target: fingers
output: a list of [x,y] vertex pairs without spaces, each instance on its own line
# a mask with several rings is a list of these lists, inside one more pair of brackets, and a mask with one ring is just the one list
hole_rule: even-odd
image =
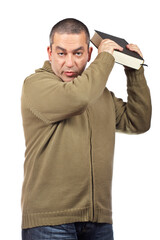
[[108,52],[113,55],[113,53],[115,49],[121,51],[123,50],[123,48],[115,42],[109,39],[106,39],[102,40],[101,44],[100,44],[98,49],[98,53],[104,52]]
[[[123,51],[123,48],[115,42],[109,39],[104,39],[100,44],[98,49],[98,53],[104,52],[108,52],[113,55],[114,50],[115,50]],[[129,44],[125,46],[129,49],[129,50],[137,52],[143,59],[143,57],[142,52],[140,50],[138,46],[134,44]]]
[[129,50],[137,52],[142,58],[143,58],[143,57],[142,53],[137,45],[133,44],[129,44],[125,46],[129,49]]

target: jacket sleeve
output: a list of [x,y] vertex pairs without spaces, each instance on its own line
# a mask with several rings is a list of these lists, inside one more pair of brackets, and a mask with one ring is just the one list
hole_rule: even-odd
[[127,88],[128,98],[127,102],[123,102],[122,99],[116,98],[112,92],[112,95],[115,106],[116,116],[116,129],[123,132],[130,133],[141,133],[145,132],[150,129],[151,115],[151,101],[149,88],[148,88],[144,74],[144,70],[142,66],[139,70],[133,70],[129,69],[125,70],[125,71],[127,78]]
[[114,64],[114,59],[112,55],[108,53],[104,52],[99,54],[96,58],[85,71],[71,82],[64,82],[59,79],[56,75],[52,73],[44,72],[43,74],[39,73],[34,74],[30,79],[27,79],[24,83],[22,91],[22,100],[30,111],[34,114],[39,118],[47,123],[55,122],[66,119],[72,116],[80,114],[86,109],[88,104],[97,99],[102,93],[105,87],[106,82]]

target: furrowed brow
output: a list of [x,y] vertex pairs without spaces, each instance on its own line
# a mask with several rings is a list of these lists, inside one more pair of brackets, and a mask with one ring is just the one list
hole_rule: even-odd
[[66,52],[66,49],[63,48],[59,46],[56,46],[56,50],[60,50],[64,52]]
[[[68,51],[67,50],[59,46],[56,46],[56,50],[60,50],[64,52]],[[73,50],[73,52],[76,52],[80,50],[84,50],[84,47],[82,46],[78,48]]]
[[78,48],[73,50],[73,52],[76,52],[80,50],[84,50],[84,47],[82,46]]

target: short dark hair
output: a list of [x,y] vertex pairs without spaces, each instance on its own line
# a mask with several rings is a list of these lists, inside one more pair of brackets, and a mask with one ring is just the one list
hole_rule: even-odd
[[52,48],[53,41],[54,35],[56,32],[59,33],[64,34],[62,33],[73,34],[79,34],[83,31],[85,32],[86,36],[86,42],[88,45],[89,48],[90,38],[90,34],[88,29],[85,24],[78,20],[73,18],[67,18],[60,21],[52,27],[49,37],[50,43],[50,47]]

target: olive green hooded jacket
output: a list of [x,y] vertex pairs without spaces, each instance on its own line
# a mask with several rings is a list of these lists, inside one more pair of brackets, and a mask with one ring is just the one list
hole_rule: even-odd
[[115,135],[116,129],[127,133],[142,133],[150,129],[151,109],[150,93],[144,75],[144,70],[142,66],[140,70],[126,70],[127,80],[128,102],[126,103],[115,97],[113,93],[106,88],[106,83],[114,64],[114,59],[111,54],[104,52],[99,54],[86,70],[79,76],[70,82],[64,82],[53,73],[49,61],[45,62],[43,67],[35,71],[35,73],[25,79],[22,91],[22,113],[26,147],[24,169],[24,179],[22,193],[22,209],[23,215],[22,228],[30,228],[45,225],[56,225],[80,221],[105,222],[112,223],[112,211],[111,196],[112,176]]

